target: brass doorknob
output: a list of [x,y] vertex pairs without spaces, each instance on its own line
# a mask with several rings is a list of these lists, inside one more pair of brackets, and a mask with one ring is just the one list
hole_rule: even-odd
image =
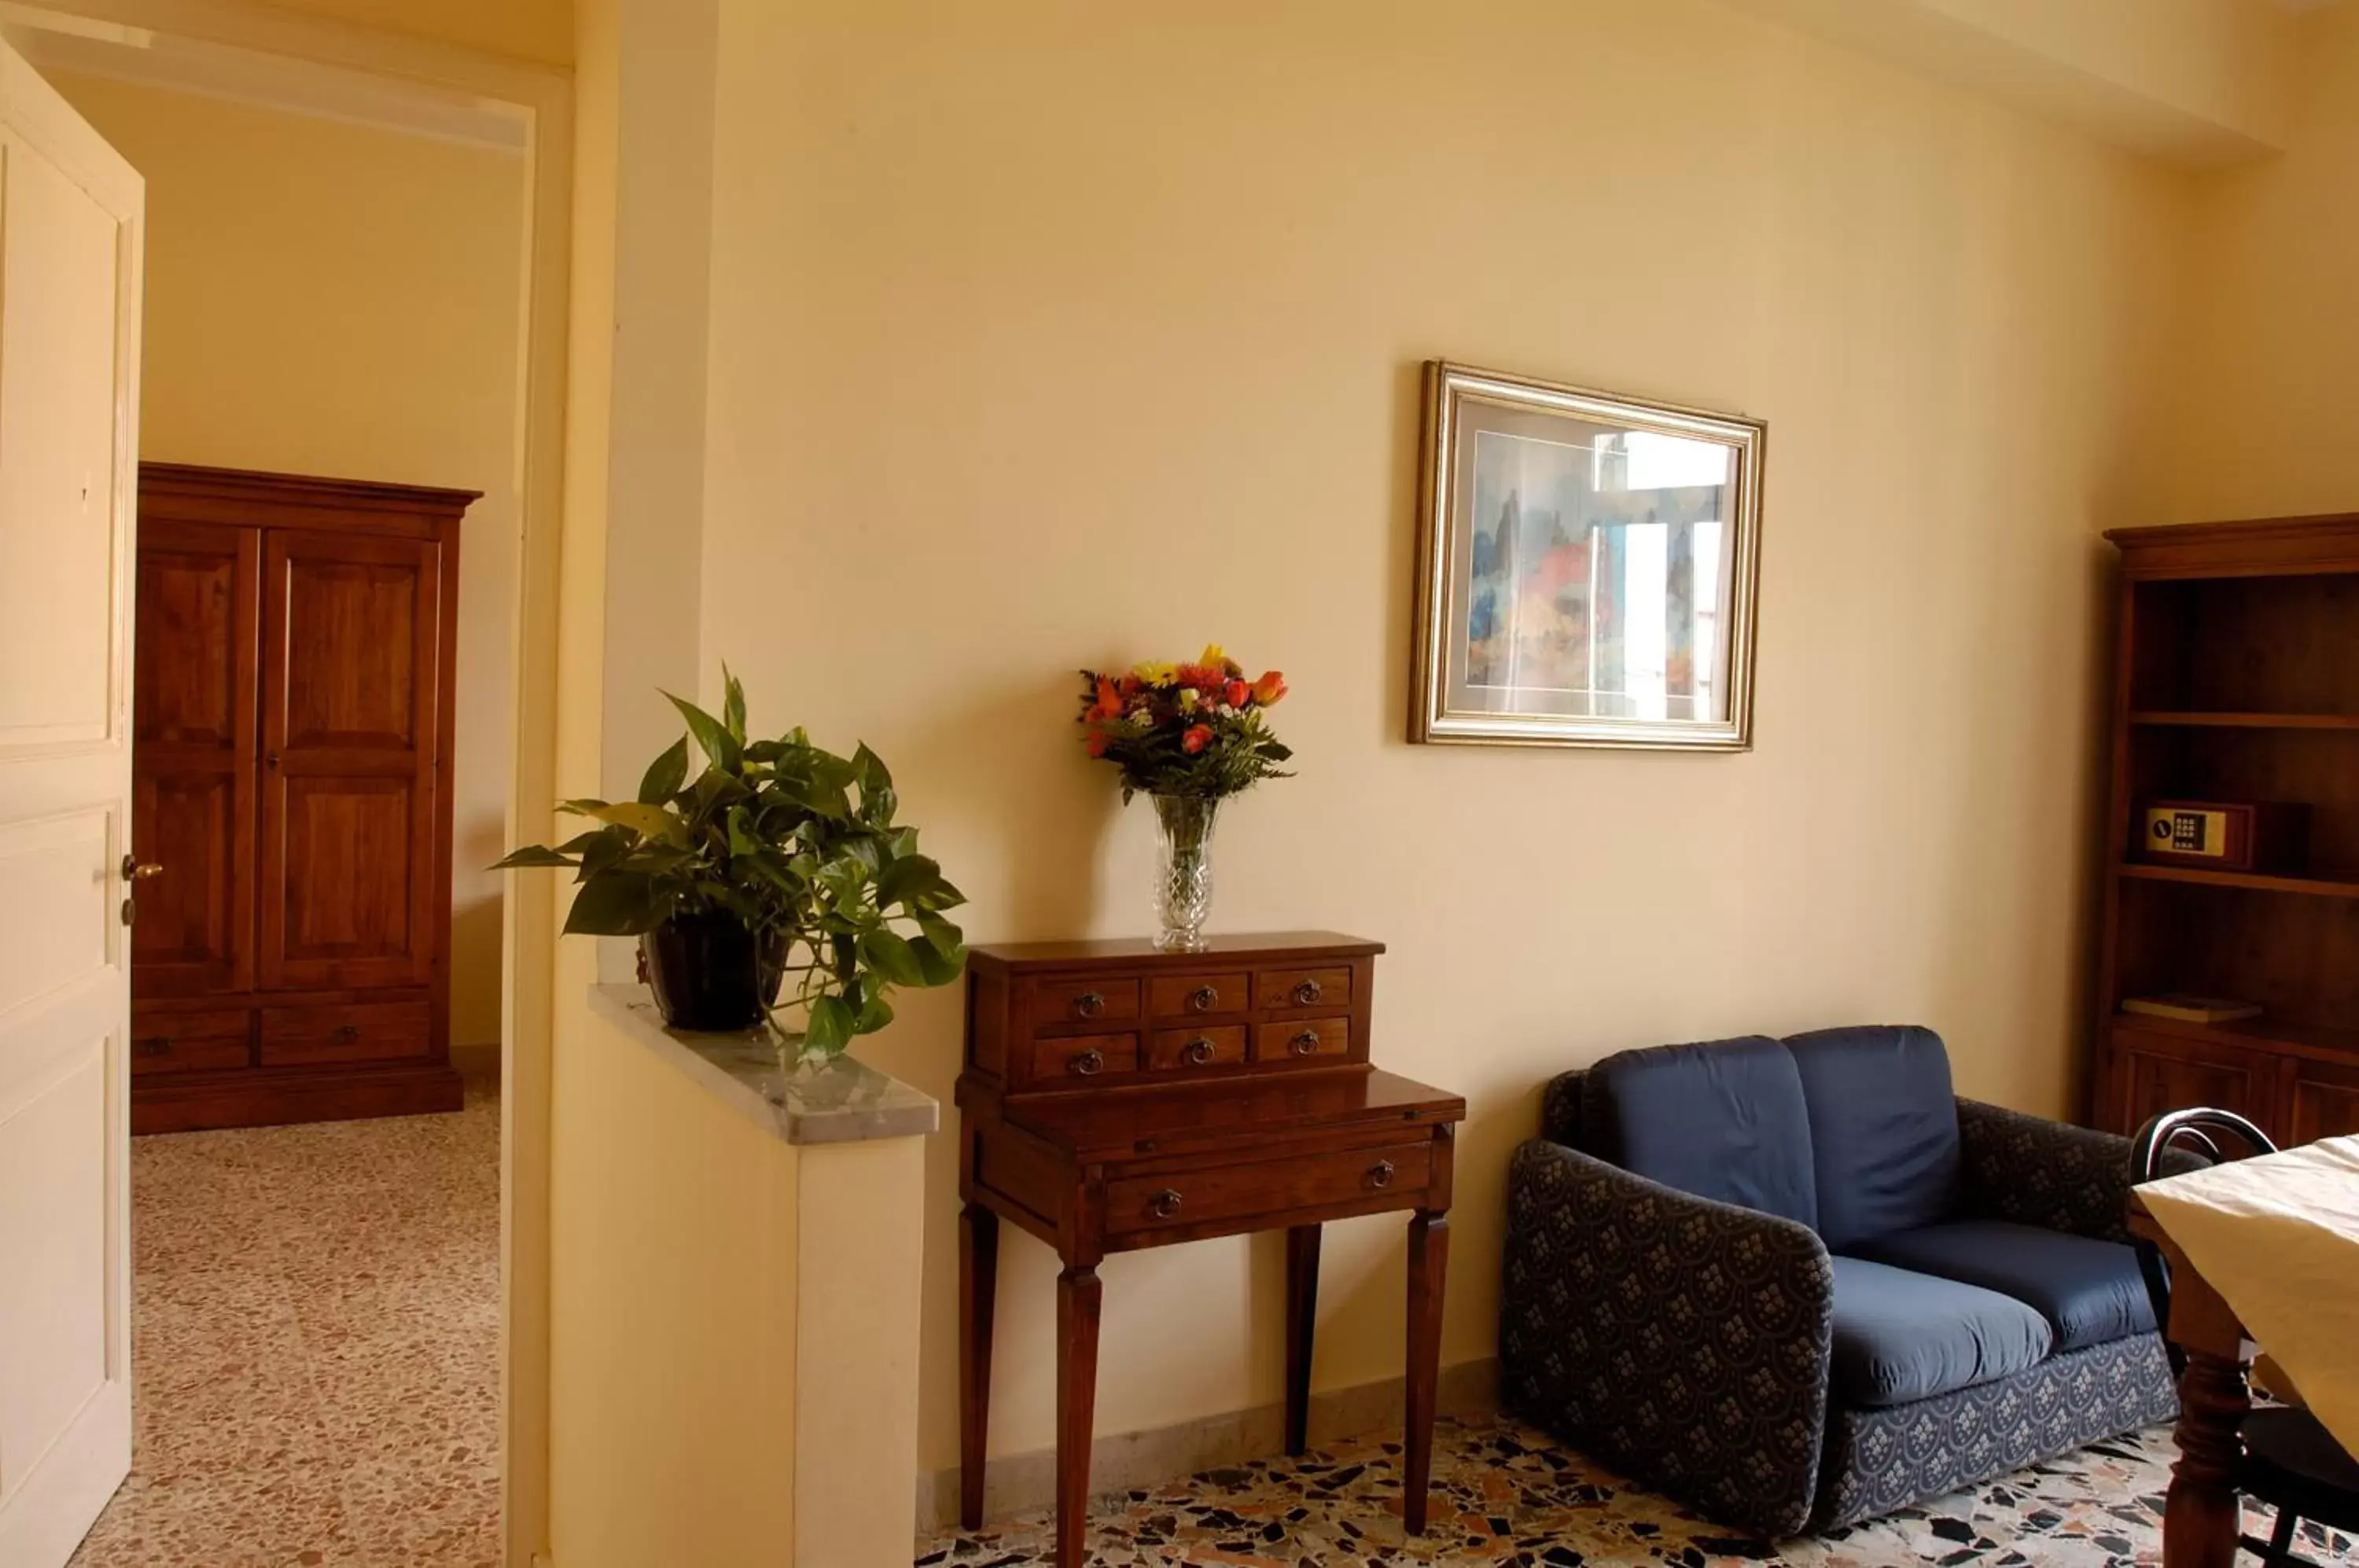
[[161,875],[166,868],[161,863],[141,862],[133,855],[125,854],[121,864],[121,876],[126,881],[137,881],[148,879]]
[[1182,1205],[1182,1195],[1178,1190],[1167,1188],[1158,1192],[1151,1201],[1150,1211],[1156,1218],[1169,1218],[1178,1214]]
[[1368,1179],[1372,1186],[1380,1189],[1389,1187],[1397,1170],[1390,1160],[1380,1160],[1369,1171]]

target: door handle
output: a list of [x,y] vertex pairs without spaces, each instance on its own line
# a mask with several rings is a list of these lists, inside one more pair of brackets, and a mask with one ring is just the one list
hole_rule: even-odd
[[141,862],[133,855],[125,853],[121,863],[121,876],[125,882],[134,882],[148,879],[161,875],[166,868],[161,863]]

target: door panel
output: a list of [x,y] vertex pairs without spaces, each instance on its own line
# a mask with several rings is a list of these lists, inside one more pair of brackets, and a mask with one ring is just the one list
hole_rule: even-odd
[[367,986],[427,983],[432,975],[437,736],[437,665],[441,645],[440,547],[436,540],[271,530],[266,540],[262,695],[264,761],[259,976],[264,987]]
[[2307,1061],[2293,1062],[2294,1073],[2285,1117],[2288,1144],[2304,1144],[2321,1138],[2359,1134],[2359,1068]]
[[2174,1036],[2116,1029],[2112,1037],[2117,1131],[2133,1132],[2153,1116],[2169,1110],[2203,1106],[2231,1110],[2254,1121],[2274,1138],[2282,1135],[2276,1124],[2272,1078],[2275,1064],[2265,1056],[2235,1048]]
[[133,844],[136,857],[161,870],[139,885],[133,942],[135,994],[145,997],[245,990],[253,985],[253,889],[236,868],[251,864],[255,827],[259,537],[255,529],[159,520],[144,528],[138,549],[136,629],[140,651],[135,669]]
[[129,646],[143,190],[139,177],[12,50],[0,43],[0,1563],[10,1568],[60,1568],[128,1470],[131,1439],[128,1216],[128,944],[120,919],[130,802]]

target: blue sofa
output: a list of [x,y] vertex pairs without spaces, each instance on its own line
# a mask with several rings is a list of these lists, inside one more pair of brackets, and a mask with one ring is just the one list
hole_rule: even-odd
[[1543,1136],[1519,1148],[1511,1165],[1501,1325],[1503,1396],[1517,1414],[1723,1525],[1767,1540],[1842,1527],[2173,1415],[2172,1383],[2125,1224],[2126,1140],[1954,1097],[1944,1044],[1924,1028],[1869,1027],[1628,1051],[1552,1081],[1545,1096]]

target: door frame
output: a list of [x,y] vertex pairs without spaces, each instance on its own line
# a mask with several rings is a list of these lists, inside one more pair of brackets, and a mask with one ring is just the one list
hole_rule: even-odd
[[[562,512],[574,157],[574,86],[570,70],[240,0],[32,0],[30,9],[198,39],[499,102],[527,116],[526,245],[518,287],[523,299],[517,428],[520,532],[513,624],[507,843],[547,842],[555,828],[558,601]],[[549,1402],[550,1105],[557,901],[514,887],[502,902],[502,1452],[504,1559],[513,1568],[529,1568],[549,1552]]]

